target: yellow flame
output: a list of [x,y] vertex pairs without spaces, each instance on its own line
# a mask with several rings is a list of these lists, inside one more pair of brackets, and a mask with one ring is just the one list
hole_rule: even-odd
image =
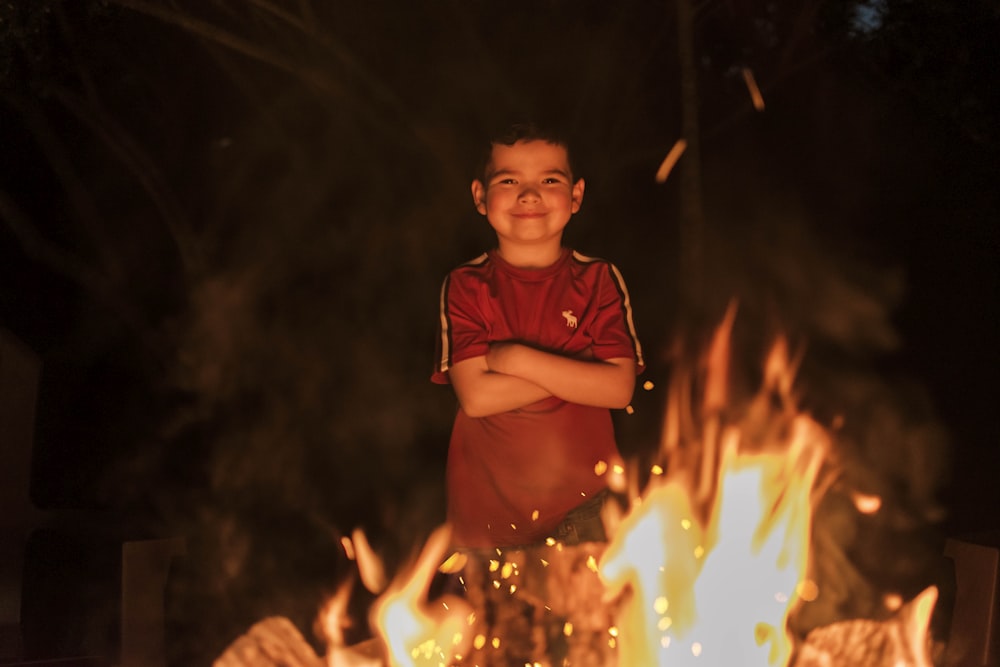
[[[690,425],[679,405],[667,406],[677,432],[664,439],[664,453],[673,460],[667,477],[653,477],[641,499],[620,522],[598,566],[611,598],[623,595],[617,619],[619,664],[637,667],[700,665],[783,666],[791,659],[794,640],[787,629],[788,615],[805,599],[815,599],[819,591],[808,577],[812,509],[811,494],[830,443],[828,433],[809,417],[790,410],[792,367],[785,342],[779,339],[767,357],[761,398],[749,409],[747,418],[762,421],[751,435],[721,419],[727,404],[730,339],[736,308],[731,305],[714,337],[709,351],[701,405],[704,415],[697,452],[679,450],[683,425]],[[772,442],[759,442],[761,432],[768,434]]]
[[443,527],[434,532],[428,540],[409,577],[402,581],[395,581],[372,607],[372,626],[385,646],[389,664],[393,667],[433,667],[450,664],[453,657],[466,651],[472,639],[467,631],[467,620],[473,611],[466,602],[458,598],[443,598],[428,606],[426,598],[431,579],[448,547],[451,529]]

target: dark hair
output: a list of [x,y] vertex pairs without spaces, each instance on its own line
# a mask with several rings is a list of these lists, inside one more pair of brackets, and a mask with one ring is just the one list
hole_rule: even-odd
[[572,175],[576,173],[567,136],[562,132],[551,126],[541,125],[531,121],[513,123],[491,136],[484,149],[479,166],[478,173],[479,178],[488,179],[488,172],[492,159],[492,153],[494,145],[512,146],[521,141],[543,141],[565,148]]

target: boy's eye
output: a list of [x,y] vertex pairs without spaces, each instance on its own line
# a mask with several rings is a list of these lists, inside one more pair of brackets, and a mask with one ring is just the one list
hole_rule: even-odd
[[512,178],[505,178],[498,181],[499,184],[503,184],[507,185],[516,184],[516,180]]
[[543,179],[543,183],[548,184],[556,184],[560,182],[561,181],[557,178],[553,177],[551,177]]

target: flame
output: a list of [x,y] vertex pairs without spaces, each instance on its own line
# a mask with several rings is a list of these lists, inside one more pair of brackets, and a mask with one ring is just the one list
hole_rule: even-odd
[[430,582],[448,548],[451,531],[447,526],[438,529],[430,536],[410,575],[398,578],[375,603],[371,611],[372,626],[385,645],[389,665],[396,667],[408,667],[448,665],[468,649],[471,643],[469,619],[473,617],[471,607],[460,599],[448,596],[436,600],[431,608],[426,602]]
[[720,417],[726,405],[729,339],[735,311],[732,307],[716,333],[709,355],[703,402],[706,417],[698,446],[682,448],[683,405],[670,405],[664,452],[674,459],[665,478],[654,474],[645,493],[620,522],[601,561],[600,572],[610,596],[622,598],[617,620],[619,635],[619,664],[640,667],[659,665],[788,665],[795,644],[787,628],[788,616],[802,600],[814,599],[819,591],[808,577],[811,528],[811,495],[830,444],[825,428],[791,408],[791,367],[785,342],[779,339],[766,360],[764,389],[746,412],[743,424],[726,426]]

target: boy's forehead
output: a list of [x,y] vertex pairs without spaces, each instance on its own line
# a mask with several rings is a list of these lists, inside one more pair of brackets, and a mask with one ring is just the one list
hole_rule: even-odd
[[499,172],[533,170],[548,171],[558,171],[570,176],[571,172],[567,148],[563,145],[542,140],[521,140],[512,145],[495,143],[492,148],[489,170],[489,175]]

